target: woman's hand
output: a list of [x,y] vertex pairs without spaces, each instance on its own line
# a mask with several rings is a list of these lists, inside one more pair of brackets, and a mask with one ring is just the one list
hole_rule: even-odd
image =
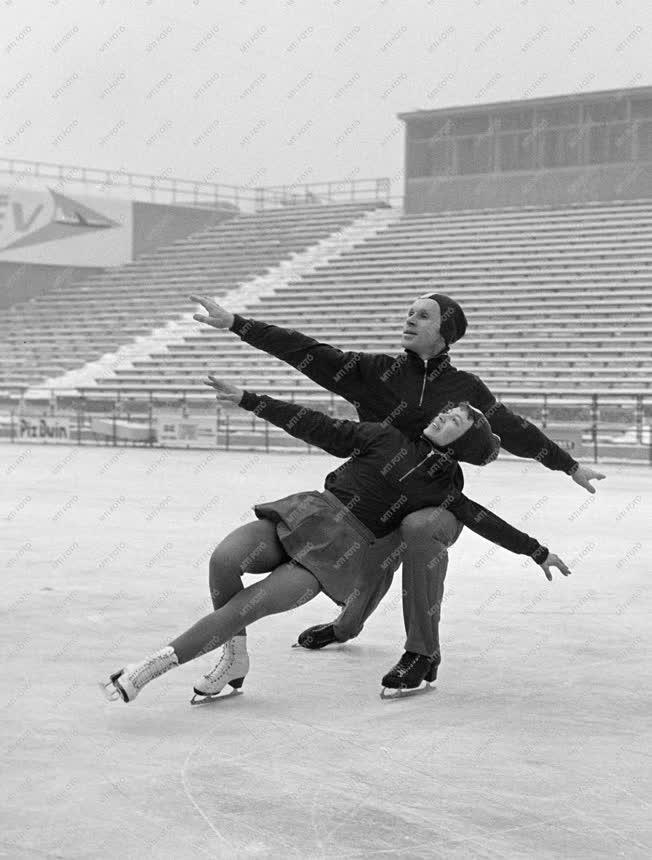
[[243,395],[243,390],[223,380],[218,379],[213,374],[208,374],[208,381],[204,379],[205,384],[217,391],[216,399],[220,401],[226,401],[239,404]]
[[549,581],[552,581],[552,573],[551,568],[554,567],[558,568],[565,577],[571,574],[570,570],[566,565],[558,556],[553,553],[549,552],[548,557],[545,562],[541,562],[539,565],[543,570],[546,577]]

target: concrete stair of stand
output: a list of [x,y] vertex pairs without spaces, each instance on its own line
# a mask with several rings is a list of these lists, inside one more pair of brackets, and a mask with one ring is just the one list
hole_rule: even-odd
[[[383,207],[366,212],[347,226],[322,239],[304,251],[294,254],[267,272],[248,281],[218,297],[219,303],[232,311],[254,311],[256,305],[293,281],[315,272],[317,268],[337,259],[340,255],[384,229],[400,216],[393,210]],[[132,342],[122,345],[116,352],[104,354],[101,358],[57,376],[51,377],[26,391],[26,399],[42,398],[43,388],[71,391],[95,388],[99,379],[106,383],[118,377],[120,371],[134,369],[134,362],[148,358],[154,353],[166,352],[168,346],[182,344],[198,334],[198,323],[193,320],[193,311],[154,329],[149,334],[136,337]]]

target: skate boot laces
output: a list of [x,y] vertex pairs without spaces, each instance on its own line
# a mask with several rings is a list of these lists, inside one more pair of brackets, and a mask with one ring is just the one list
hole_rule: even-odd
[[402,677],[410,671],[416,664],[422,655],[410,652],[405,652],[400,659],[394,668],[395,673],[400,677]]
[[107,699],[113,701],[120,697],[126,702],[133,701],[146,684],[178,665],[178,659],[172,647],[168,646],[136,664],[129,664],[120,670],[110,675],[109,681],[100,685]]
[[246,641],[244,637],[233,637],[237,641],[231,640],[224,644],[221,658],[214,667],[203,675],[194,685],[194,694],[191,704],[196,704],[219,697],[223,690],[228,684],[235,692],[240,689],[249,670],[249,659],[246,647]]
[[227,675],[233,667],[236,661],[235,645],[232,640],[224,644],[221,657],[217,664],[208,672],[203,676],[207,681],[212,684],[219,682],[226,673]]
[[169,656],[157,654],[150,657],[133,667],[127,667],[124,671],[135,688],[140,691],[147,683],[163,674],[169,669],[170,663]]

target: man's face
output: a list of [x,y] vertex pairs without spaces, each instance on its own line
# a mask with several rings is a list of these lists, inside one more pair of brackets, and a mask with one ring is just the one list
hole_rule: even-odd
[[445,447],[463,435],[473,425],[473,419],[468,416],[466,409],[458,406],[439,413],[430,423],[424,431],[425,435],[438,446]]
[[420,355],[432,353],[438,344],[440,332],[441,314],[438,302],[428,298],[419,298],[409,307],[401,338],[401,345]]

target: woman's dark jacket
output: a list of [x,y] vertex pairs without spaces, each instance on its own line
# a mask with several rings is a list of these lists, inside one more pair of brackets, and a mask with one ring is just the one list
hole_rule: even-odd
[[245,391],[239,405],[245,409],[281,428],[289,434],[338,457],[351,458],[326,477],[325,488],[331,492],[377,537],[383,537],[396,529],[407,514],[429,506],[446,507],[466,526],[487,539],[515,553],[528,555],[539,563],[547,558],[548,550],[531,537],[515,528],[466,496],[454,484],[457,462],[423,436],[412,440],[391,424],[338,420],[304,406]]

